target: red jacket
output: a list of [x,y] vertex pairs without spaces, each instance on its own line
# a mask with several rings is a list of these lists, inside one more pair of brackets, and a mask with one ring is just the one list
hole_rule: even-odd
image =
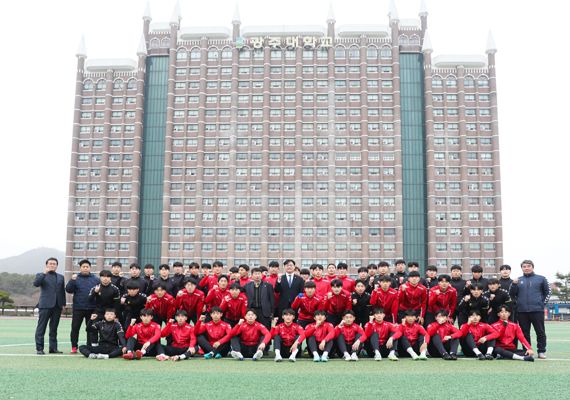
[[221,302],[220,307],[224,313],[225,318],[233,321],[237,321],[245,316],[247,308],[247,298],[244,293],[240,293],[237,298],[234,299],[230,294],[226,295]]
[[227,342],[232,328],[227,322],[221,320],[217,323],[211,321],[206,323],[202,323],[199,319],[194,329],[196,335],[201,335],[205,334],[206,338],[211,345],[218,341],[222,344]]
[[388,340],[391,333],[395,334],[399,330],[398,325],[385,321],[381,323],[374,321],[366,323],[364,331],[365,331],[365,338],[361,339],[363,341],[370,338],[375,332],[378,336],[378,339],[380,346],[384,345]]
[[348,276],[344,276],[340,277],[337,278],[342,281],[343,285],[343,289],[349,292],[350,293],[354,292],[355,288],[355,280],[351,278]]
[[143,344],[147,342],[154,343],[160,340],[161,334],[161,330],[159,325],[155,322],[151,322],[147,325],[143,324],[142,322],[128,327],[128,328],[124,338],[128,339],[136,335],[138,344]]
[[263,342],[266,346],[271,340],[271,335],[267,328],[259,322],[255,321],[252,325],[247,322],[244,322],[235,326],[231,331],[229,335],[231,339],[231,337],[240,336],[242,343],[247,346],[257,346],[260,342],[260,341],[263,336]]
[[420,324],[416,323],[410,325],[406,323],[399,325],[399,331],[393,335],[393,340],[398,339],[403,336],[407,338],[409,342],[413,347],[418,340],[420,335],[423,335],[425,339],[427,334],[426,330]]
[[457,303],[457,291],[450,285],[445,292],[442,292],[439,286],[434,286],[429,290],[428,301],[428,311],[434,314],[441,310],[447,310],[452,317],[454,314]]
[[155,315],[166,321],[173,318],[176,310],[175,301],[174,297],[167,293],[165,293],[163,297],[159,299],[156,294],[149,295],[145,307],[147,309],[152,309]]
[[169,323],[162,329],[161,336],[164,337],[172,336],[172,346],[179,348],[187,348],[196,346],[196,341],[195,330],[193,326],[187,323],[180,325],[176,322],[171,322],[173,323]]
[[385,315],[391,317],[394,323],[399,322],[397,321],[398,307],[398,291],[390,287],[385,293],[380,287],[377,289],[372,291],[370,303],[372,309],[380,307],[384,309]]
[[218,284],[218,276],[213,274],[207,276],[206,277],[205,275],[199,283],[198,286],[202,288],[207,288],[208,293],[212,290],[214,286]]
[[218,287],[215,287],[208,291],[208,294],[204,300],[205,304],[206,304],[209,312],[215,306],[219,307],[221,304],[224,297],[230,294],[227,288],[223,290]]
[[455,327],[455,326],[448,322],[444,323],[445,324],[440,324],[436,321],[427,326],[427,330],[426,343],[428,343],[434,335],[439,335],[443,342],[444,336],[452,336],[458,333],[459,329]]
[[299,344],[303,342],[304,338],[304,329],[299,325],[293,322],[289,325],[282,323],[272,328],[271,333],[271,337],[273,338],[279,335],[282,341],[283,345],[287,346],[291,346],[295,341]]
[[460,331],[453,336],[453,338],[459,338],[467,336],[467,334],[471,333],[476,343],[478,342],[480,338],[485,337],[487,341],[495,339],[499,337],[500,333],[493,328],[489,325],[485,323],[479,322],[478,324],[474,325],[466,323],[461,326]]
[[298,312],[298,319],[303,320],[314,321],[314,312],[318,310],[322,309],[323,305],[322,297],[316,295],[316,294],[311,297],[309,297],[304,293],[297,296],[293,302],[291,308]]
[[249,277],[243,278],[240,277],[237,281],[243,289],[248,282],[249,282],[253,280]]
[[204,294],[201,290],[195,289],[193,293],[188,293],[187,289],[182,289],[178,294],[176,298],[176,309],[180,310],[184,310],[188,313],[188,317],[196,315],[198,317],[202,314],[204,306]]
[[398,293],[398,297],[399,309],[404,311],[409,310],[420,310],[420,315],[423,319],[425,316],[427,301],[427,288],[421,284],[414,287],[408,282],[401,285]]
[[[265,280],[272,285],[273,289],[275,289],[277,282],[279,278],[279,274],[276,274],[272,275],[268,275],[266,279]],[[279,303],[280,293],[274,292],[275,305]]]
[[340,294],[336,295],[331,292],[332,296],[329,300],[328,294],[324,297],[323,302],[323,308],[327,313],[335,315],[341,315],[344,311],[352,309],[352,302],[350,294],[348,294],[343,290]]
[[524,347],[524,348],[528,350],[532,348],[530,344],[526,339],[519,325],[508,320],[506,327],[503,323],[503,321],[497,321],[496,323],[492,324],[492,328],[499,332],[499,336],[497,338],[495,346],[508,350],[515,350],[517,347],[514,342],[515,339],[518,339]]
[[305,330],[305,338],[309,339],[307,338],[314,336],[317,343],[324,341],[322,340],[328,341],[333,339],[334,337],[335,330],[334,326],[330,323],[326,321],[317,327],[315,322],[307,326]]
[[342,324],[342,327],[340,324],[335,328],[334,335],[335,338],[339,337],[342,334],[344,337],[346,344],[351,345],[357,340],[355,336],[359,334],[361,338],[364,334],[364,331],[361,326],[353,322],[351,325]]
[[331,284],[330,286],[331,281],[325,278],[319,278],[321,279],[313,278],[312,279],[316,286],[316,289],[315,294],[321,297],[321,298],[325,297],[327,293],[331,290]]

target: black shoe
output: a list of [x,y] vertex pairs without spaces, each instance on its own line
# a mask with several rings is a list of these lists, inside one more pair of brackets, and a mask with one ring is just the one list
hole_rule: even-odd
[[480,354],[477,355],[478,360],[486,360],[486,359],[485,355],[484,355],[480,353]]
[[452,360],[452,358],[450,354],[448,353],[444,353],[442,356],[443,359],[446,360]]
[[486,354],[485,356],[486,360],[494,360],[494,357],[490,354]]
[[524,356],[524,361],[533,362],[534,362],[534,357],[530,356]]
[[37,350],[37,355],[45,355],[45,352],[42,350]]
[[458,358],[457,354],[453,353],[450,353],[451,360],[456,361]]
[[49,350],[49,353],[52,354],[62,354],[62,351],[60,351],[56,349],[54,350]]

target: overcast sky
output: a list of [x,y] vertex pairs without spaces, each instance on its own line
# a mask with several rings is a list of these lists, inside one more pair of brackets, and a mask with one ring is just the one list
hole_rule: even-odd
[[[570,245],[570,214],[567,209],[570,133],[566,120],[570,112],[568,66],[568,7],[564,1],[544,0],[537,2],[478,0],[433,0],[427,2],[429,14],[428,23],[434,54],[484,54],[488,30],[492,30],[497,46],[497,70],[505,261],[518,269],[519,262],[530,257],[535,263],[537,272],[552,277],[556,271],[570,272],[570,264],[563,250]],[[33,248],[43,246],[65,250],[69,173],[76,62],[75,55],[81,35],[85,35],[88,58],[128,57],[136,60],[136,51],[142,31],[142,17],[147,0],[12,1],[0,2],[1,17],[0,34],[2,38],[0,133],[0,258],[16,255]],[[239,5],[242,25],[266,25],[325,24],[330,0],[240,0]],[[333,5],[337,24],[387,24],[389,0],[334,0]],[[230,27],[235,1],[209,1],[181,0],[182,26],[220,25]],[[169,22],[175,1],[152,0],[150,5],[153,22]],[[396,0],[399,18],[417,18],[420,0]]]

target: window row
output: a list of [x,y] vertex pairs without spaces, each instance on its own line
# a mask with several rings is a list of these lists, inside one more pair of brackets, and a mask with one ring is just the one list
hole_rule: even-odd
[[95,83],[90,79],[83,81],[83,90],[93,90],[95,87],[95,90],[106,90],[108,83],[112,85],[112,90],[122,90],[126,87],[127,90],[137,90],[137,80],[134,78],[130,79],[126,82],[122,79],[118,78],[111,82],[104,79],[100,79]]
[[[295,207],[296,197],[269,197],[265,199],[258,197],[236,197],[232,204],[236,206],[261,206],[265,204],[270,207],[280,206],[291,207]],[[360,206],[364,203],[362,197],[335,197],[333,205],[338,206]],[[203,197],[201,204],[204,206],[215,206],[222,207],[230,205],[230,199],[226,197]],[[382,198],[378,197],[369,197],[367,202],[369,206],[381,206],[391,207],[395,205],[395,197],[391,197],[383,196]],[[328,198],[324,197],[302,197],[301,202],[303,206],[319,206],[328,205]],[[170,205],[185,205],[196,206],[196,198],[192,197],[170,197]]]
[[[223,104],[232,102],[232,95],[205,95],[205,102],[208,104]],[[246,95],[237,95],[237,103],[264,103],[264,95]],[[365,99],[369,102],[393,102],[393,94],[367,94]],[[200,102],[200,96],[194,95],[189,96],[174,96],[174,104],[183,104],[187,102],[191,104],[196,104]],[[296,102],[296,95],[278,95],[269,95],[269,101],[277,103],[288,102]],[[341,94],[335,94],[335,102],[346,102],[347,98],[352,102],[359,102],[363,101],[360,94],[347,95]],[[317,101],[322,102],[328,102],[328,94],[316,95]],[[312,102],[315,97],[311,94],[307,94],[302,96],[303,101],[308,102]]]
[[[438,212],[434,214],[435,221],[462,221],[462,214],[459,212],[452,212],[448,213],[444,212]],[[495,221],[495,214],[491,212],[478,213],[476,212],[469,212],[468,215],[468,221],[481,221],[480,217],[484,221]]]
[[[433,124],[434,130],[437,132],[446,130],[449,131],[459,131],[459,123],[448,123],[444,124],[444,123],[437,122]],[[491,131],[491,123],[466,123],[464,128],[468,131],[477,131],[477,125],[479,125],[479,131]]]
[[[461,197],[433,197],[433,203],[437,206],[446,205],[457,206],[461,206],[463,201]],[[479,206],[481,205],[486,206],[494,206],[495,202],[494,197],[468,197],[467,200],[469,206]]]
[[[454,102],[458,101],[458,94],[445,94],[445,100],[449,102]],[[433,94],[431,99],[435,102],[440,102],[444,101],[444,94]],[[489,94],[478,94],[477,97],[480,102],[488,102],[490,98]],[[476,101],[476,94],[464,94],[464,101]]]
[[[493,161],[493,153],[483,152],[467,152],[464,157],[465,160],[470,161],[482,160],[483,161]],[[449,160],[460,160],[461,158],[459,152],[434,152],[434,160],[439,161],[448,159]]]
[[[82,97],[81,105],[105,105],[105,97]],[[112,97],[111,104],[115,105],[128,104],[136,104],[136,97]]]
[[490,236],[495,236],[495,228],[441,228],[435,227],[435,236],[462,236],[464,230],[470,237],[477,236],[481,236],[481,232],[485,236],[489,237]]

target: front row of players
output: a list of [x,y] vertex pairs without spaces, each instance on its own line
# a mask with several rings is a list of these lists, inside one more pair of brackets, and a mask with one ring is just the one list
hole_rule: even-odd
[[[139,324],[133,317],[125,333],[113,309],[106,309],[103,320],[98,320],[97,314],[93,314],[88,325],[88,332],[99,336],[98,344],[80,346],[79,351],[87,358],[105,359],[122,356],[126,361],[151,356],[160,361],[169,360],[177,361],[191,358],[201,352],[205,359],[218,359],[229,355],[238,360],[249,358],[259,360],[266,354],[269,343],[273,340],[276,363],[286,359],[294,363],[305,339],[308,351],[315,362],[327,362],[330,356],[335,354],[347,361],[357,361],[360,353],[364,348],[368,355],[378,361],[384,358],[395,361],[400,357],[410,357],[414,360],[427,360],[427,355],[456,361],[459,344],[465,356],[487,361],[497,358],[527,361],[534,361],[532,348],[525,338],[519,325],[509,320],[511,312],[508,306],[500,306],[498,314],[499,320],[491,325],[481,322],[481,314],[476,310],[471,312],[467,322],[458,329],[451,323],[448,311],[442,310],[436,313],[436,320],[425,328],[417,322],[415,311],[407,311],[400,325],[385,321],[385,311],[381,308],[375,309],[364,329],[355,322],[355,313],[351,310],[344,311],[341,321],[336,327],[326,321],[327,313],[321,309],[314,312],[314,321],[304,328],[293,321],[296,315],[294,309],[285,309],[282,314],[283,322],[274,326],[269,330],[262,324],[256,321],[256,312],[248,308],[244,319],[239,320],[233,327],[222,319],[223,311],[218,307],[211,308],[209,322],[203,314],[194,326],[187,323],[187,312],[179,309],[175,315],[175,320],[170,320],[162,330],[159,324],[153,321],[153,312],[150,308],[141,310]],[[520,341],[524,349],[517,349],[516,340]],[[166,345],[161,345],[161,338],[166,338]]]

